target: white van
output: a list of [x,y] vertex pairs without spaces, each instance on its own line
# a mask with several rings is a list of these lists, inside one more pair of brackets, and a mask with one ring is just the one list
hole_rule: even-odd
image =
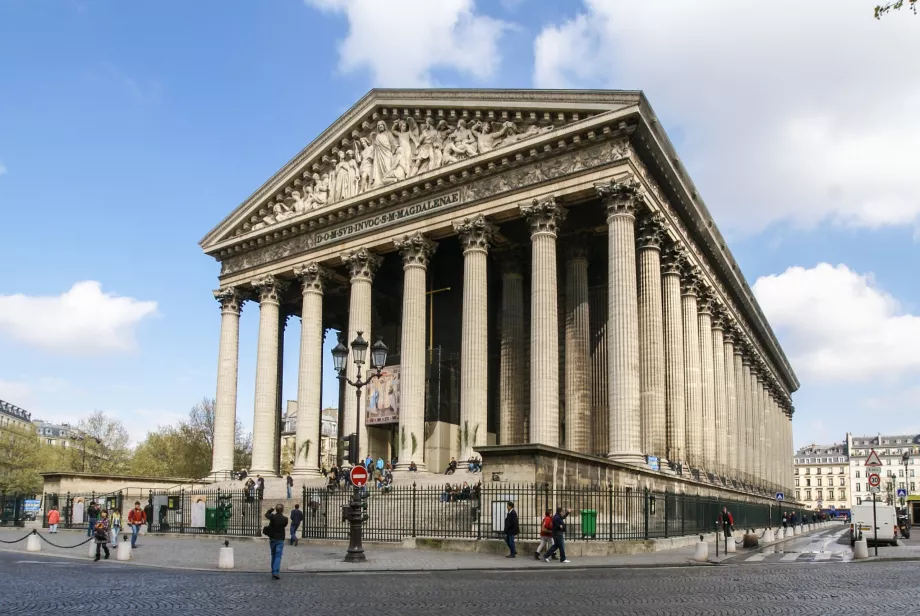
[[[874,544],[876,534],[873,525],[873,505],[871,502],[852,507],[851,513],[850,536],[851,548],[857,540],[866,539],[868,544]],[[875,506],[875,517],[877,529],[878,544],[886,543],[897,546],[898,528],[895,507],[877,502]]]

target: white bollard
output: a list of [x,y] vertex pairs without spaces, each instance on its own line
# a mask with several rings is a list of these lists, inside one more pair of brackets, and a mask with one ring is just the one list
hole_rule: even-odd
[[725,545],[726,549],[726,553],[736,553],[736,544],[733,536],[729,537]]
[[41,552],[41,541],[38,535],[33,533],[28,538],[26,542],[26,550],[29,552]]
[[227,547],[222,547],[219,551],[218,569],[234,569],[234,555],[233,548]]
[[696,544],[695,554],[694,554],[693,560],[700,562],[708,562],[708,555],[709,549],[708,545],[705,541],[701,541]]
[[130,543],[130,540],[126,541],[123,541],[119,543],[116,549],[116,560],[121,561],[127,561],[131,559],[132,551]]
[[93,539],[87,543],[88,549],[88,554],[89,556],[94,558],[96,554],[96,541]]
[[143,536],[147,534],[147,527],[145,524],[141,524],[143,525],[140,525],[139,534],[141,536]]
[[763,541],[766,543],[771,543],[775,541],[775,536],[773,530],[768,528],[764,532]]
[[868,547],[867,540],[863,539],[857,541],[854,543],[853,554],[854,559],[864,559],[869,557]]
[[784,539],[785,533],[783,528],[778,528],[776,531],[776,538],[777,540]]

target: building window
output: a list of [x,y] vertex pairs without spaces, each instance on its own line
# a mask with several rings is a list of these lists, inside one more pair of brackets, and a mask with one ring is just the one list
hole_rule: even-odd
[[794,474],[797,475],[799,475],[799,468],[795,468],[794,470]]
[[841,477],[839,480],[839,485],[842,486],[840,487],[845,486],[845,478]]
[[898,477],[904,477],[904,472],[903,470],[899,470],[898,473]]
[[811,494],[811,490],[806,490],[805,493],[805,500],[809,501],[812,500]]
[[800,484],[800,480],[799,479],[795,479],[795,485],[797,488]]
[[817,490],[817,500],[823,500],[823,490]]
[[855,478],[859,479],[861,477],[860,473],[861,472],[857,470],[855,473]]
[[857,505],[861,505],[862,503],[862,499],[861,497],[857,497]]
[[817,475],[821,475],[822,474],[822,470],[820,467],[816,469],[816,473]]
[[822,480],[823,479],[819,478],[817,480],[817,486],[820,487],[822,486]]
[[811,479],[806,479],[806,486],[809,487],[811,486]]
[[860,483],[856,483],[855,490],[858,492],[862,491],[861,490],[861,485]]
[[828,490],[828,500],[834,500],[834,494],[833,490]]
[[843,500],[847,499],[846,498],[845,490],[840,490],[839,493],[839,499]]
[[805,475],[810,475],[810,468],[806,468],[805,471]]
[[916,489],[915,484],[916,483],[912,482],[910,484],[910,492],[913,493]]

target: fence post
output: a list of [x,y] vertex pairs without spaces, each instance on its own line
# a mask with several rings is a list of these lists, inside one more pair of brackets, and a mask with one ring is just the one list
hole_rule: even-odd
[[414,539],[417,535],[417,486],[416,482],[413,482],[412,489],[412,536]]
[[685,497],[687,496],[684,493],[677,497],[680,504],[681,535],[682,536],[686,536],[685,529],[686,507]]
[[185,500],[184,489],[180,489],[180,509],[179,507],[180,515],[180,534],[184,534],[185,510]]
[[669,506],[668,497],[669,492],[666,490],[664,493],[664,538],[669,538],[668,527],[668,515],[669,511],[668,504]]
[[608,498],[608,541],[613,541],[614,515],[614,498],[612,484],[608,482],[607,486]]
[[302,483],[302,497],[301,508],[304,517],[301,530],[301,537],[306,539],[307,515],[307,494],[306,485]]
[[647,540],[649,539],[649,517],[650,513],[649,508],[650,504],[649,501],[649,491],[648,487],[645,487],[644,492],[644,539]]

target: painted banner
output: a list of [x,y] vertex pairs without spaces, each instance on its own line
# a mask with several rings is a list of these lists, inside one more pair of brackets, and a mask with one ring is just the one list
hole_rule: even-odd
[[400,383],[400,366],[388,366],[383,369],[380,377],[372,379],[367,389],[366,425],[377,425],[398,423],[399,415]]

